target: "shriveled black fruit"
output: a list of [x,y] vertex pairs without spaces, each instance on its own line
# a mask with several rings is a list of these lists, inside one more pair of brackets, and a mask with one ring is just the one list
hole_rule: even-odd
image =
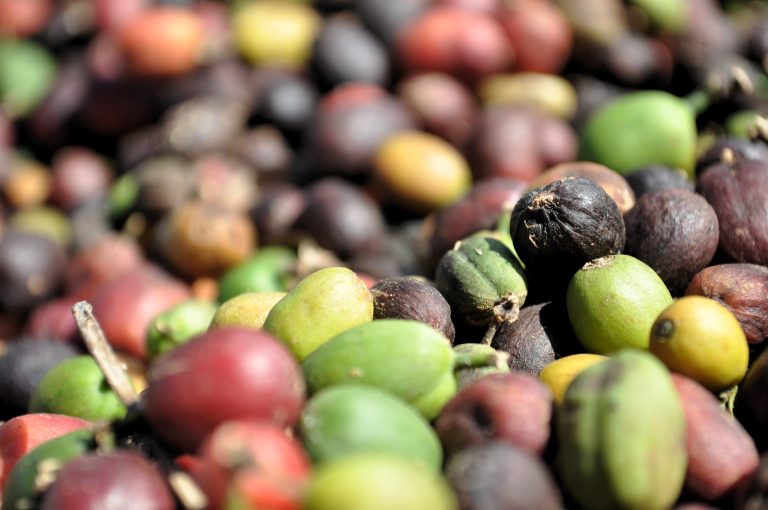
[[750,160],[755,161],[764,161],[768,160],[768,145],[760,141],[751,141],[743,138],[735,137],[726,137],[718,140],[703,154],[697,159],[696,170],[697,175],[704,171],[710,166],[721,163],[731,164],[740,161]]
[[24,313],[56,292],[62,280],[66,262],[66,255],[61,245],[50,238],[39,234],[8,229],[0,236],[0,308],[11,313]]
[[532,280],[553,282],[557,286],[566,285],[574,273],[587,262],[604,256],[621,253],[625,243],[625,226],[620,212],[614,200],[594,181],[584,178],[564,178],[541,188],[534,189],[522,196],[513,209],[510,230],[516,251]]
[[503,321],[515,321],[527,295],[526,280],[522,269],[509,248],[498,240],[488,237],[471,237],[461,241],[442,257],[436,272],[436,286],[449,303],[453,312],[463,321],[472,325],[494,325]]
[[332,251],[344,259],[363,251],[370,251],[378,247],[385,235],[386,227],[384,217],[375,203],[357,187],[338,178],[330,177],[321,180],[309,187],[306,193],[306,204],[296,225],[309,232],[316,240],[321,247]]
[[633,190],[637,198],[647,193],[665,190],[666,189],[685,189],[690,191],[694,191],[694,185],[685,172],[661,165],[653,165],[638,169],[630,173],[625,177],[630,186]]
[[701,295],[716,300],[730,310],[738,320],[750,344],[758,344],[763,342],[768,336],[768,267],[755,264],[736,263],[708,266],[694,276],[686,290],[686,295]]
[[571,328],[565,307],[559,302],[545,302],[521,308],[517,322],[505,323],[499,326],[491,342],[491,347],[509,354],[509,366],[512,371],[525,373],[535,376],[547,365],[559,357],[580,352],[581,347]]
[[453,457],[447,464],[446,475],[451,485],[456,492],[462,510],[558,510],[562,508],[562,497],[553,477],[542,460],[520,448],[498,441],[492,441],[467,448]]
[[730,261],[768,265],[768,194],[768,160],[759,161],[743,160],[731,164],[723,163],[711,166],[700,175],[697,182],[697,189],[711,205],[717,215],[720,233],[719,240],[719,248]]
[[625,253],[634,256],[652,267],[668,287],[672,295],[682,295],[695,274],[707,266],[714,256],[718,245],[718,220],[714,210],[703,197],[691,191],[679,189],[673,189],[645,194],[639,198],[634,208],[625,215],[626,235]]
[[568,177],[584,177],[592,180],[605,190],[617,204],[621,213],[624,214],[634,206],[636,197],[627,180],[619,173],[603,165],[587,161],[572,161],[553,166],[535,178],[529,185],[528,190],[544,186],[560,179]]
[[80,354],[79,350],[71,344],[49,339],[24,337],[8,342],[5,347],[5,352],[0,359],[0,407],[3,415],[11,415],[22,414],[27,411],[31,395],[38,382],[47,371],[60,362]]
[[409,319],[423,322],[440,332],[453,344],[455,330],[451,317],[451,308],[441,293],[433,286],[419,279],[411,277],[396,277],[379,280],[371,289],[374,305],[374,319]]

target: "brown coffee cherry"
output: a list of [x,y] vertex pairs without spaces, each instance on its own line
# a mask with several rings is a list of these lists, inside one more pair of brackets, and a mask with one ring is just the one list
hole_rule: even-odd
[[684,171],[683,171],[660,165],[653,165],[635,170],[625,176],[626,181],[629,183],[637,198],[644,194],[669,189],[682,189],[693,191],[695,186]]
[[725,137],[717,140],[697,159],[696,170],[698,175],[710,166],[721,163],[732,164],[742,160],[765,161],[768,157],[768,145],[761,141],[753,141],[741,138],[733,137]]
[[542,460],[521,449],[509,444],[498,441],[490,441],[485,443],[470,447],[460,452],[449,461],[446,467],[446,476],[457,495],[463,510],[526,510],[535,508],[541,510],[557,510],[563,508],[560,491],[553,477]]
[[375,152],[384,140],[397,133],[414,128],[415,122],[401,101],[378,86],[360,83],[341,84],[324,96],[316,112],[314,119],[309,128],[308,139],[308,149],[312,174],[317,176],[332,175],[341,175],[353,177],[366,176],[369,172]]
[[719,249],[732,261],[768,265],[768,202],[765,198],[768,191],[768,165],[763,161],[742,160],[731,164],[723,163],[710,167],[699,176],[697,183],[697,189],[711,205],[717,214],[720,232]]
[[626,237],[625,253],[643,261],[656,271],[667,286],[672,294],[678,296],[684,292],[694,275],[706,267],[715,255],[718,243],[718,220],[714,210],[701,196],[690,191],[679,189],[671,189],[642,195],[638,200],[636,206],[625,215]]
[[187,278],[195,278],[203,276],[217,277],[229,268],[242,261],[251,253],[256,244],[256,232],[248,216],[244,213],[229,210],[211,203],[200,201],[189,201],[171,212],[163,221],[156,234],[160,251],[173,268]]
[[741,263],[715,265],[705,268],[694,276],[685,292],[686,295],[701,295],[715,300],[730,310],[738,320],[750,344],[761,344],[768,336],[768,272],[768,268],[760,265]]
[[453,343],[455,330],[451,317],[451,309],[448,303],[439,291],[429,283],[413,277],[397,277],[380,280],[370,289],[374,304],[374,319],[406,319],[415,320],[426,323],[444,335],[449,342]]
[[315,183],[306,190],[303,212],[295,225],[310,234],[321,247],[332,251],[343,260],[361,252],[374,251],[383,240],[386,230],[386,225],[380,209],[377,204],[358,187],[338,178],[329,177]]
[[533,376],[517,373],[501,373],[488,375],[479,379],[460,391],[446,404],[435,423],[435,428],[448,456],[460,451],[470,446],[492,440],[496,440],[512,444],[534,454],[542,453],[550,436],[550,424],[552,413],[552,393],[546,385]]
[[570,354],[581,352],[581,347],[571,328],[566,309],[560,303],[552,301],[523,307],[520,311],[517,321],[501,323],[491,341],[491,347],[509,354],[509,366],[512,371],[526,373],[533,376],[538,376],[542,369],[557,358]]

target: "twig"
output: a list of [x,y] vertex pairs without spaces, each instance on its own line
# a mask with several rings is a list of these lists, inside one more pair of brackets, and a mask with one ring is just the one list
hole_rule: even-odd
[[498,323],[494,323],[489,326],[484,335],[480,343],[484,345],[490,346],[497,331],[498,327]]
[[206,495],[189,473],[179,468],[171,457],[152,435],[147,435],[143,439],[151,454],[159,463],[161,468],[165,473],[169,484],[182,506],[186,510],[202,510],[208,506],[208,500]]
[[121,363],[115,355],[101,327],[93,314],[92,305],[85,301],[80,301],[73,306],[72,313],[89,352],[95,359],[105,377],[107,382],[124,405],[128,408],[137,402],[138,397]]
[[[138,397],[130,381],[122,363],[116,357],[103,331],[93,313],[92,305],[84,300],[75,304],[72,309],[73,315],[88,350],[95,359],[108,383],[126,408],[130,408],[138,401]],[[146,435],[143,440],[151,446],[153,455],[160,460],[170,485],[185,510],[201,510],[206,507],[208,503],[205,495],[189,474],[179,469],[170,457],[151,435]]]

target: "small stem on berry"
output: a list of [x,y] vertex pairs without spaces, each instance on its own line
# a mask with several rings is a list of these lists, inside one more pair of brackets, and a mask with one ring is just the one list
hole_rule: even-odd
[[721,402],[721,406],[726,410],[732,415],[734,414],[735,401],[738,390],[738,385],[734,385],[734,386],[724,391],[719,394],[719,398]]
[[695,116],[699,116],[708,109],[712,102],[712,94],[704,90],[699,89],[682,98],[688,105],[691,109]]
[[484,345],[490,346],[498,328],[498,324],[494,323],[489,326],[484,335],[480,343]]
[[457,353],[454,362],[454,369],[469,368],[480,368],[489,367],[502,368],[508,364],[509,354],[501,351],[488,352],[484,350],[480,352],[465,352]]
[[138,398],[123,365],[116,357],[101,327],[93,314],[92,305],[84,300],[73,305],[72,312],[87,349],[94,358],[101,370],[107,382],[122,402],[124,406],[129,407],[137,402]]
[[168,481],[183,506],[187,510],[203,510],[208,504],[208,499],[190,475],[183,471],[175,470],[168,475]]

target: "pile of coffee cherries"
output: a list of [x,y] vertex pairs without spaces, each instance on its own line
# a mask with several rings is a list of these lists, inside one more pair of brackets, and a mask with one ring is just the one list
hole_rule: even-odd
[[0,420],[0,491],[3,509],[372,510],[658,509],[763,508],[768,503],[768,354],[762,355],[768,322],[768,8],[760,1],[662,0],[0,0]]

